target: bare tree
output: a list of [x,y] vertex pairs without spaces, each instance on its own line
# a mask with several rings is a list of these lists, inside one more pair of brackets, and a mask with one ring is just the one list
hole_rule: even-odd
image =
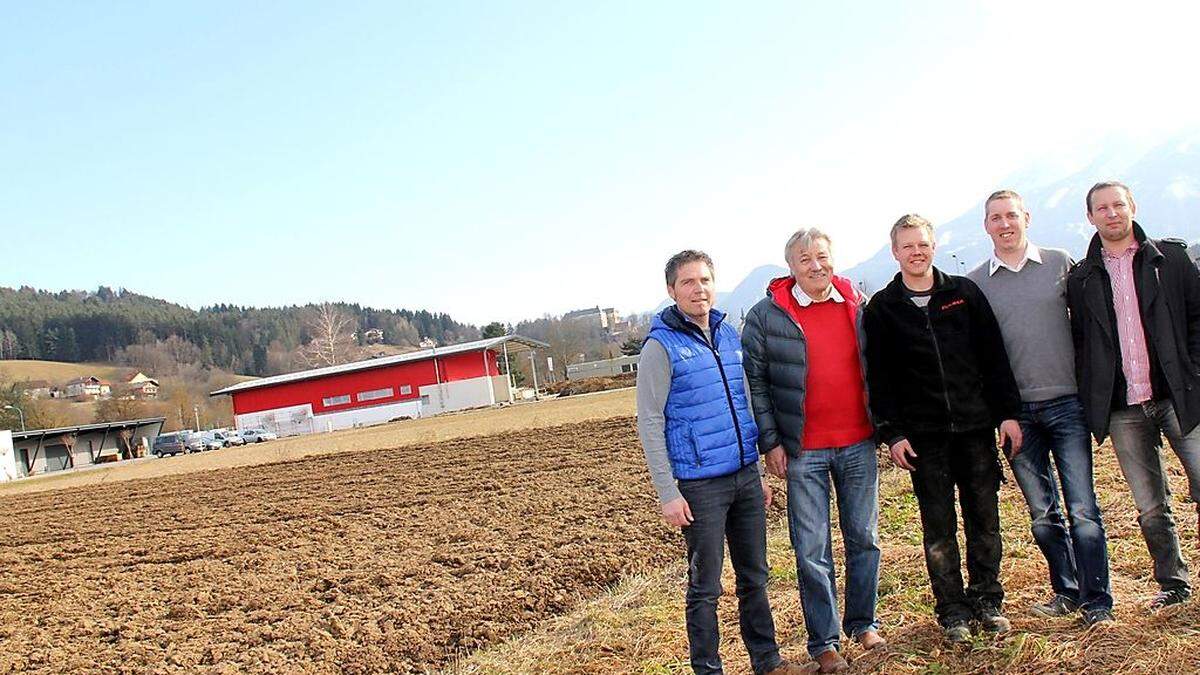
[[64,427],[70,425],[72,421],[68,413],[74,404],[65,401],[48,399],[27,399],[23,404],[27,424],[29,429],[48,429]]
[[130,397],[114,397],[100,401],[95,407],[95,422],[99,423],[108,422],[114,422],[141,419],[147,417],[146,406],[143,402]]
[[574,363],[580,361],[580,355],[585,355],[589,349],[589,330],[582,322],[575,320],[550,319],[546,326],[545,339],[550,346],[550,352],[556,361],[556,369],[562,380],[566,378],[566,368],[569,363]]
[[356,351],[355,330],[355,321],[331,303],[325,303],[313,308],[305,322],[305,329],[312,338],[309,342],[296,350],[297,358],[308,367],[320,367],[336,365],[351,361]]

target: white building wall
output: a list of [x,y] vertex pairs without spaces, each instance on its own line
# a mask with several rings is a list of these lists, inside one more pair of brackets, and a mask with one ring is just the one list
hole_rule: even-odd
[[492,386],[494,393],[495,402],[508,402],[510,398],[508,383],[508,378],[506,375],[492,376]]
[[329,413],[324,413],[314,416],[314,423],[318,432],[327,431],[386,423],[401,418],[416,418],[422,416],[422,406],[419,400],[412,400],[401,402],[393,403]]
[[287,407],[258,412],[242,414],[235,416],[235,425],[238,430],[261,428],[276,433],[281,437],[312,433],[321,430],[317,428],[313,420],[311,404]]
[[12,434],[10,430],[0,430],[0,482],[5,482],[14,480],[19,476],[16,463],[16,454],[13,447]]
[[[504,377],[482,377],[424,386],[418,388],[422,398],[428,397],[428,402],[423,402],[422,412],[426,415],[477,407],[486,407],[496,403],[497,397],[493,390],[493,380]],[[507,401],[507,393],[503,399]]]

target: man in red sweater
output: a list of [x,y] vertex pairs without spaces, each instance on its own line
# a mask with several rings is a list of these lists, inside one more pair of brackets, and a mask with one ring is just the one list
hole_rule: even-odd
[[[789,529],[797,564],[798,582],[808,637],[808,650],[823,674],[842,671],[849,666],[839,651],[842,630],[868,650],[885,646],[875,613],[880,555],[878,543],[878,476],[874,430],[868,413],[862,316],[865,297],[848,279],[835,275],[829,237],[816,228],[799,230],[788,240],[784,254],[792,275],[772,280],[765,296],[749,311],[743,331],[744,368],[751,390],[752,406],[759,431],[758,445],[770,473],[787,480]],[[836,585],[830,531],[831,486],[837,496],[846,557],[846,600],[839,631]]]

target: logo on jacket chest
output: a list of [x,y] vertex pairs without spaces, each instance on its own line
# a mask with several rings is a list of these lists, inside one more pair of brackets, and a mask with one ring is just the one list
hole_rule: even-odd
[[959,298],[944,304],[940,307],[940,311],[946,311],[961,306],[965,306],[966,302],[964,298]]
[[[685,360],[700,357],[710,353],[707,350],[703,351],[687,346],[680,346],[677,350],[678,357]],[[737,362],[740,362],[742,358],[742,351],[741,348],[734,350],[733,354]],[[721,352],[717,352],[718,357]],[[723,359],[727,361],[729,359]]]

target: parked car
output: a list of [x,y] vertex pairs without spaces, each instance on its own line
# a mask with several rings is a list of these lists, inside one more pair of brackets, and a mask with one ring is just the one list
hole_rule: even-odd
[[224,429],[218,429],[210,432],[214,438],[222,443],[224,447],[239,446],[247,442],[236,432]]
[[152,448],[152,454],[158,457],[169,455],[186,454],[191,452],[187,444],[188,436],[185,432],[173,432],[175,433],[160,434],[155,439]]
[[278,435],[272,432],[259,428],[243,430],[239,433],[246,443],[258,443],[277,439]]
[[207,432],[196,433],[191,434],[187,441],[190,452],[199,452],[215,450],[224,447],[224,444],[214,438]]

